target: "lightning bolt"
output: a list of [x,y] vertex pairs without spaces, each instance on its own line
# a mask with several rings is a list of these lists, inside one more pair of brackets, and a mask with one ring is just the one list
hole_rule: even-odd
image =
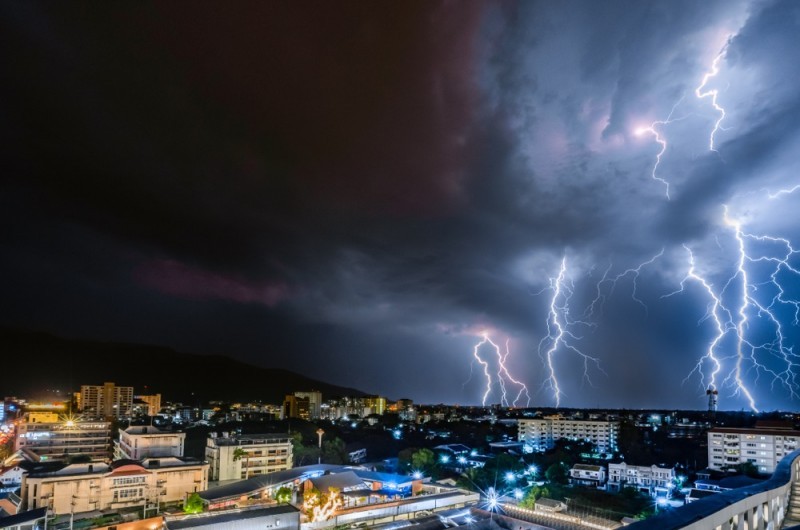
[[[664,254],[664,247],[659,252],[649,259],[641,263],[636,267],[627,269],[612,277],[608,276],[612,268],[611,263],[605,271],[602,278],[596,285],[596,295],[583,315],[587,317],[594,315],[596,309],[599,305],[599,311],[601,314],[606,299],[612,295],[618,282],[628,275],[632,276],[632,290],[631,295],[632,299],[642,306],[647,314],[648,310],[647,306],[642,300],[637,297],[638,281],[642,268],[653,263]],[[604,295],[603,288],[604,285],[609,285],[607,291]]]
[[651,174],[651,178],[665,185],[665,194],[667,199],[670,200],[670,186],[668,181],[660,177],[656,174],[662,158],[666,151],[668,144],[665,138],[663,138],[656,127],[667,125],[671,123],[685,119],[687,116],[673,119],[672,117],[676,109],[684,99],[683,95],[673,106],[668,116],[665,120],[657,120],[653,122],[647,127],[640,127],[634,131],[636,136],[641,136],[644,134],[649,134],[653,136],[655,142],[660,145],[660,149],[656,156],[656,161],[652,169]]
[[[684,383],[690,379],[694,373],[699,373],[701,380],[701,385],[715,391],[717,387],[716,379],[722,368],[722,363],[716,352],[718,346],[732,326],[732,315],[723,306],[719,296],[715,292],[712,284],[697,272],[694,254],[687,245],[683,245],[689,255],[689,269],[685,277],[681,280],[679,289],[662,297],[666,298],[684,292],[686,284],[689,280],[695,281],[701,285],[711,300],[706,313],[700,320],[699,324],[710,318],[714,321],[717,334],[707,348],[706,353],[702,356],[693,369],[684,379]],[[715,366],[710,375],[706,378],[703,367],[708,360]]]
[[768,193],[767,197],[771,200],[776,199],[782,195],[787,194],[791,194],[800,189],[800,183],[790,188],[782,189],[774,193]]
[[[473,358],[482,366],[484,375],[486,382],[486,387],[482,399],[482,403],[485,407],[488,398],[492,391],[492,386],[493,378],[490,372],[489,362],[483,359],[480,355],[480,351],[483,346],[487,344],[491,345],[494,349],[497,357],[497,370],[496,375],[501,394],[501,404],[504,406],[512,406],[516,407],[518,402],[522,399],[523,393],[526,397],[526,406],[530,405],[530,395],[526,385],[512,376],[506,363],[508,357],[510,353],[509,344],[509,340],[506,340],[505,347],[505,353],[502,352],[500,346],[492,340],[487,332],[482,332],[482,339],[473,348]],[[515,386],[519,389],[513,400],[508,400],[508,393],[506,387],[507,382]]]
[[[698,373],[702,384],[716,390],[718,385],[732,387],[732,394],[742,396],[753,411],[758,412],[756,400],[746,381],[752,372],[755,384],[763,376],[771,378],[771,388],[781,384],[793,398],[798,398],[798,371],[800,360],[784,328],[780,314],[789,310],[793,315],[793,323],[796,327],[800,322],[800,301],[790,298],[781,275],[787,275],[795,281],[800,280],[800,269],[791,262],[800,251],[794,248],[790,240],[776,236],[752,234],[745,231],[741,222],[731,217],[725,205],[723,219],[725,226],[731,230],[736,250],[736,257],[732,273],[719,288],[697,271],[695,257],[689,247],[684,245],[689,254],[689,269],[678,290],[665,296],[671,296],[684,290],[686,282],[693,280],[702,286],[710,301],[706,314],[701,320],[711,319],[715,322],[716,335],[685,380]],[[729,335],[734,344],[727,355],[720,354],[722,341]],[[709,363],[714,367],[707,377],[703,368]],[[761,339],[765,325],[768,330],[768,339]]]
[[695,90],[695,94],[698,99],[702,99],[710,97],[711,104],[719,116],[715,122],[714,127],[709,138],[709,150],[716,152],[715,145],[715,135],[721,128],[721,124],[726,116],[724,108],[719,105],[718,101],[719,89],[704,89],[710,80],[717,76],[719,72],[719,64],[726,54],[728,45],[727,43],[717,55],[713,61],[710,70],[704,74],[701,83]]
[[546,323],[546,334],[539,343],[538,350],[546,365],[548,371],[548,375],[543,384],[552,391],[556,403],[556,407],[560,407],[560,401],[563,394],[557,375],[554,362],[555,356],[559,349],[569,350],[578,355],[583,361],[584,368],[583,381],[593,386],[589,374],[589,364],[594,364],[598,370],[604,373],[597,358],[583,353],[573,342],[581,339],[570,330],[576,325],[592,326],[588,322],[577,320],[571,320],[569,316],[570,310],[569,304],[575,289],[572,284],[566,277],[566,256],[561,261],[560,269],[557,277],[549,279],[550,287],[546,289],[552,291],[552,296],[550,300],[548,317]]

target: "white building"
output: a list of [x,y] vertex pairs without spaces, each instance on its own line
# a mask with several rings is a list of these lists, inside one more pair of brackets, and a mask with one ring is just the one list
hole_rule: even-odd
[[292,469],[293,464],[293,454],[291,440],[287,434],[266,434],[229,436],[227,432],[220,437],[213,433],[208,439],[205,452],[206,458],[210,465],[210,480],[216,481],[237,480],[282,470]]
[[657,466],[633,466],[623,462],[618,464],[610,463],[608,467],[608,490],[620,490],[626,487],[631,487],[655,495],[659,493],[667,494],[675,483],[676,474],[674,468],[665,468]]
[[103,460],[108,458],[111,442],[111,422],[99,421],[84,421],[59,419],[58,415],[53,413],[37,413],[31,412],[26,415],[25,420],[18,424],[15,445],[15,450],[25,449],[29,450],[42,460],[57,460],[76,455],[85,455],[95,460]]
[[131,416],[133,404],[133,387],[127,387],[117,386],[111,382],[106,382],[102,385],[81,385],[80,400],[79,400],[81,411],[85,413],[90,413],[96,416],[105,418],[114,417],[118,418]]
[[146,459],[141,464],[123,460],[109,465],[101,463],[68,465],[56,471],[42,472],[32,471],[24,477],[21,495],[27,510],[46,507],[56,515],[108,509],[119,509],[140,506],[155,511],[159,504],[182,501],[187,494],[207,489],[208,479],[208,463],[192,460],[169,457],[160,459]]
[[139,460],[149,457],[164,457],[171,456],[180,457],[184,456],[185,433],[163,431],[151,426],[132,426],[120,431],[120,439],[115,444],[115,459],[128,459]]
[[589,486],[600,487],[604,485],[606,481],[606,471],[604,467],[597,465],[575,464],[570,470],[570,483]]
[[708,460],[710,469],[721,470],[749,462],[755,466],[760,474],[769,474],[773,473],[778,462],[786,455],[800,447],[800,431],[789,428],[774,427],[768,428],[732,428],[716,427],[708,431]]
[[619,430],[619,421],[591,420],[577,420],[567,419],[559,415],[535,419],[518,419],[518,440],[524,443],[524,447],[527,452],[536,451],[544,451],[553,447],[556,441],[562,439],[577,441],[585,441],[595,444],[599,452],[609,452],[616,449]]

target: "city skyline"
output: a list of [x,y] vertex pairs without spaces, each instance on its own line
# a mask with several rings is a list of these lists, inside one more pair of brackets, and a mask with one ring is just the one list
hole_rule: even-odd
[[4,170],[0,214],[0,324],[78,338],[162,345],[188,352],[223,354],[262,367],[285,368],[325,382],[423,403],[504,403],[545,407],[704,409],[708,387],[718,389],[720,410],[798,409],[800,262],[794,245],[800,245],[800,65],[790,60],[800,48],[800,5],[787,1],[566,3],[254,4],[240,11],[204,6],[160,5],[98,5],[86,13],[67,5],[4,5],[0,29],[14,52],[0,79],[0,161]]

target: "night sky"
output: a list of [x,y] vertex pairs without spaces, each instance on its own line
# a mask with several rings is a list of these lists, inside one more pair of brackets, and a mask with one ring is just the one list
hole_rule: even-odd
[[525,382],[534,406],[706,408],[705,387],[719,388],[721,409],[798,409],[798,311],[800,295],[800,223],[800,150],[800,3],[793,1],[586,2],[259,2],[251,4],[5,2],[0,7],[0,325],[45,331],[68,337],[159,344],[190,352],[226,354],[258,365],[291,369],[323,380],[397,398],[465,404],[502,402],[497,356],[488,343],[478,349],[492,387],[472,351],[485,332],[507,355],[508,372],[499,372],[512,403]]

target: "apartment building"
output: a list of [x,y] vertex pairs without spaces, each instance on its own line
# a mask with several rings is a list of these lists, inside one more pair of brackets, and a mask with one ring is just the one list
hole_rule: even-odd
[[130,416],[133,405],[133,387],[125,387],[117,386],[112,382],[107,382],[102,385],[82,385],[81,389],[80,406],[83,413],[92,414],[98,417],[107,418],[118,418]]
[[789,427],[772,426],[767,428],[736,428],[716,427],[708,430],[708,460],[710,469],[723,470],[748,462],[754,465],[760,474],[769,474],[773,473],[778,462],[785,456],[800,447],[800,432]]
[[293,454],[291,440],[288,434],[273,434],[231,435],[224,432],[221,437],[213,433],[208,439],[205,451],[206,459],[210,465],[210,480],[215,481],[242,479],[273,472],[291,469],[293,465]]
[[38,456],[42,460],[56,460],[78,455],[85,455],[90,457],[94,460],[103,460],[109,458],[111,443],[111,423],[104,421],[84,421],[69,419],[60,419],[56,413],[35,413],[27,413],[23,421],[19,423],[15,445],[15,450],[28,449]]
[[609,463],[608,468],[608,489],[612,491],[618,491],[626,487],[630,487],[655,495],[659,493],[667,493],[675,482],[676,475],[674,468],[667,468],[656,466],[635,466],[623,463]]
[[170,456],[183,457],[186,434],[181,432],[166,432],[151,426],[132,426],[120,431],[119,441],[115,443],[114,459],[129,459],[138,460],[150,457],[166,457]]
[[149,416],[156,416],[160,412],[161,408],[161,394],[154,394],[150,395],[140,395],[134,396],[134,399],[137,399],[145,404],[145,413]]
[[518,440],[524,444],[524,450],[528,452],[537,451],[544,451],[553,447],[556,441],[563,439],[577,441],[585,441],[595,444],[599,452],[610,452],[616,450],[619,430],[619,421],[568,419],[558,415],[535,419],[518,419]]
[[318,391],[305,391],[301,392],[294,392],[294,397],[308,400],[308,413],[309,419],[313,420],[320,419],[321,415],[322,394]]

